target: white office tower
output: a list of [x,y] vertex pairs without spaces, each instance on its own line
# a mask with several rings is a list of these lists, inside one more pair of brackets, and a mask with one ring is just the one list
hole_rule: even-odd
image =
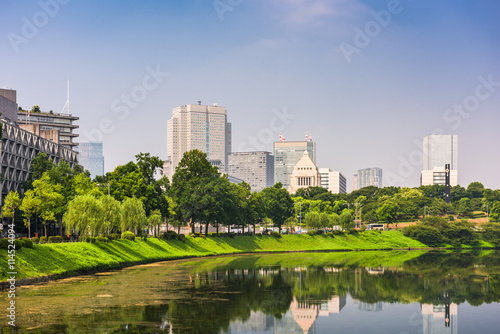
[[450,164],[450,185],[455,187],[458,183],[458,135],[439,135],[435,134],[423,138],[423,169],[421,175],[421,185],[445,184],[445,165]]
[[341,172],[337,171],[333,171],[328,168],[319,168],[319,172],[321,177],[321,187],[325,188],[334,194],[346,193],[346,183],[347,185],[346,179]]
[[218,167],[221,173],[227,173],[228,163],[228,157],[231,152],[231,123],[227,123],[227,111],[225,107],[221,107],[214,103],[210,106],[203,105],[199,104],[191,104],[177,107],[173,109],[173,117],[167,121],[167,159],[164,164],[164,175],[171,179],[179,162],[182,158],[184,153],[191,150],[196,149],[206,153],[207,157],[211,164]]

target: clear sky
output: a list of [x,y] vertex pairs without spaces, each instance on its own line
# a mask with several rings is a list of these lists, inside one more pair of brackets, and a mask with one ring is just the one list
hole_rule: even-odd
[[500,189],[500,2],[488,0],[389,0],[233,0],[131,1],[63,0],[11,1],[1,0],[0,87],[18,90],[18,105],[28,108],[36,104],[44,111],[60,112],[65,104],[67,77],[71,86],[71,114],[79,116],[80,141],[103,139],[106,172],[133,159],[136,153],[147,152],[166,159],[166,124],[176,106],[202,101],[204,105],[216,102],[228,109],[228,117],[233,127],[233,151],[271,150],[281,131],[287,140],[303,140],[307,130],[317,144],[317,165],[343,172],[351,189],[353,175],[359,168],[383,167],[385,185],[419,186],[422,138],[432,133],[455,134],[459,136],[459,183],[464,186],[474,181],[483,182],[487,188]]

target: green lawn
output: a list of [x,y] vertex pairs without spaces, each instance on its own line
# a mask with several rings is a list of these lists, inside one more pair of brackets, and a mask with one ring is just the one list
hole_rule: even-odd
[[[343,235],[333,237],[324,235],[313,236],[305,235],[285,235],[281,238],[265,236],[224,238],[215,237],[203,238],[187,238],[185,243],[176,240],[172,241],[151,238],[146,241],[139,240],[135,241],[119,240],[107,243],[70,243],[35,245],[34,249],[24,248],[16,252],[18,279],[43,276],[53,274],[58,277],[84,273],[90,270],[103,270],[115,268],[130,264],[189,257],[193,257],[250,252],[316,251],[339,250],[359,250],[422,248],[428,247],[415,240],[404,237],[400,231],[393,231],[379,232],[371,231],[353,235]],[[7,250],[0,250],[1,281],[6,281],[7,263]]]

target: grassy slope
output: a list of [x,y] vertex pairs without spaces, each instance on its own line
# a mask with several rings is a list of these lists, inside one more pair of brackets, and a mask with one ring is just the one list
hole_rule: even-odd
[[[203,238],[187,238],[186,242],[151,239],[147,241],[136,241],[120,240],[107,243],[90,244],[86,243],[71,243],[36,245],[34,249],[22,249],[17,251],[16,255],[18,279],[48,275],[64,276],[83,272],[94,269],[101,270],[114,268],[133,263],[172,259],[190,256],[200,256],[249,252],[305,251],[403,248],[421,248],[426,246],[420,242],[404,237],[400,231],[389,231],[384,233],[374,232],[367,232],[355,236],[351,235],[330,237],[322,235],[313,237],[306,235],[286,235],[279,239],[268,237]],[[7,255],[7,250],[0,250],[1,281],[6,281]]]

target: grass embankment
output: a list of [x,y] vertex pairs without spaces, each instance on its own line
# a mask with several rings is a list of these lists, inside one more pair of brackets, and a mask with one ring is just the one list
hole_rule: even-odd
[[[124,240],[119,240],[106,243],[66,243],[37,245],[32,249],[24,248],[16,252],[17,279],[54,275],[60,277],[84,273],[89,271],[110,269],[132,264],[189,257],[251,252],[317,251],[338,250],[369,250],[382,249],[425,248],[426,245],[404,236],[398,231],[388,231],[386,232],[367,232],[356,235],[337,235],[333,237],[324,235],[311,236],[307,235],[285,235],[280,238],[265,236],[225,238],[213,237],[205,238],[187,238],[185,242],[175,240],[167,241],[160,239],[151,238],[146,241],[138,240],[134,241]],[[1,281],[6,281],[7,263],[7,250],[0,251]]]

